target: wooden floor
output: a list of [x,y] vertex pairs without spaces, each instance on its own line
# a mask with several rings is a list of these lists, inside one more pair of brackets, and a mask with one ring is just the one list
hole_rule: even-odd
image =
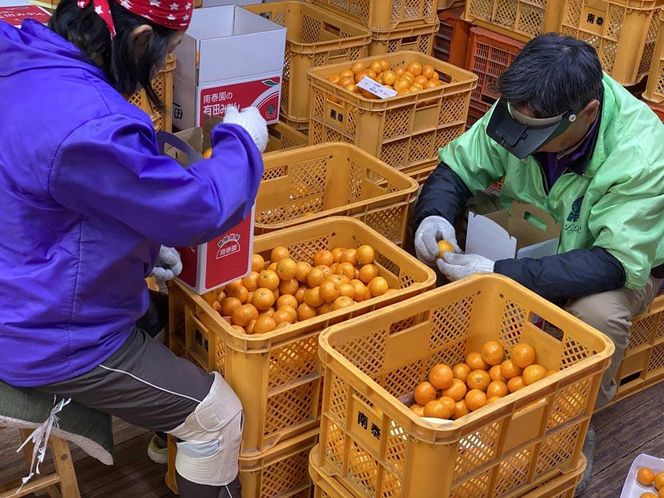
[[[597,435],[597,446],[591,486],[583,496],[587,498],[618,498],[629,467],[636,456],[642,452],[664,458],[664,382],[629,398],[597,414],[594,419]],[[154,464],[147,457],[146,450],[150,435],[145,431],[118,420],[115,424],[116,464],[112,467],[105,466],[83,454],[77,447],[73,449],[79,483],[83,498],[157,498],[173,496],[163,482],[165,467]],[[18,431],[4,428],[0,430],[0,483],[24,475],[22,457],[14,452],[19,444]]]

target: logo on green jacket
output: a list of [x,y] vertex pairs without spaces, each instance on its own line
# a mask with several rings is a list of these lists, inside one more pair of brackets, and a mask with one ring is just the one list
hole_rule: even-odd
[[574,232],[581,232],[581,227],[578,221],[580,217],[582,203],[583,201],[583,195],[574,201],[572,205],[571,210],[567,218],[564,228],[565,231]]

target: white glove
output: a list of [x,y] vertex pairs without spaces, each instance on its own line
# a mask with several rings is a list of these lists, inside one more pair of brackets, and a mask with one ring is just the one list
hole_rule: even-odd
[[451,281],[456,281],[474,274],[481,273],[492,273],[494,270],[494,262],[481,256],[474,254],[459,254],[446,252],[442,259],[438,259],[436,263],[441,273]]
[[417,258],[428,264],[433,264],[439,256],[439,250],[437,244],[439,240],[446,240],[450,242],[454,248],[455,252],[460,252],[457,241],[454,227],[444,218],[440,216],[429,216],[422,221],[416,231],[414,242]]
[[232,106],[226,109],[225,115],[223,121],[225,123],[238,125],[244,128],[251,136],[261,153],[264,151],[267,146],[269,138],[267,124],[256,107],[248,107],[239,112],[236,107]]
[[179,275],[182,270],[182,263],[179,253],[174,248],[162,246],[160,248],[158,261],[152,271],[152,275],[159,281],[163,282],[171,280]]

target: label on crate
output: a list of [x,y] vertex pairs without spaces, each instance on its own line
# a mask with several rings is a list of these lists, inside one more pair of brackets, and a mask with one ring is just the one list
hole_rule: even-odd
[[241,109],[252,106],[256,106],[269,124],[278,121],[281,81],[280,76],[271,78],[264,78],[254,81],[250,81],[207,88],[202,89],[200,93],[200,124],[205,121],[204,116],[223,117],[227,108],[232,106]]
[[15,27],[20,27],[22,23],[25,19],[32,19],[43,24],[47,24],[51,16],[48,11],[40,7],[30,5],[28,6],[22,6],[0,7],[0,21],[4,21]]
[[358,83],[357,82],[357,87],[365,90],[377,96],[382,99],[385,99],[393,97],[397,95],[396,91],[388,88],[380,84],[374,80],[366,76]]

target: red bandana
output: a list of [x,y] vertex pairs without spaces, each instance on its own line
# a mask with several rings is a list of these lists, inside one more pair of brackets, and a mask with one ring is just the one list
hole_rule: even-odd
[[[119,0],[118,3],[127,10],[156,24],[178,31],[185,31],[189,25],[193,11],[193,0]],[[92,3],[95,11],[102,19],[106,24],[113,39],[116,34],[115,28],[109,5],[109,0],[78,0],[77,4],[79,8],[84,8]]]

